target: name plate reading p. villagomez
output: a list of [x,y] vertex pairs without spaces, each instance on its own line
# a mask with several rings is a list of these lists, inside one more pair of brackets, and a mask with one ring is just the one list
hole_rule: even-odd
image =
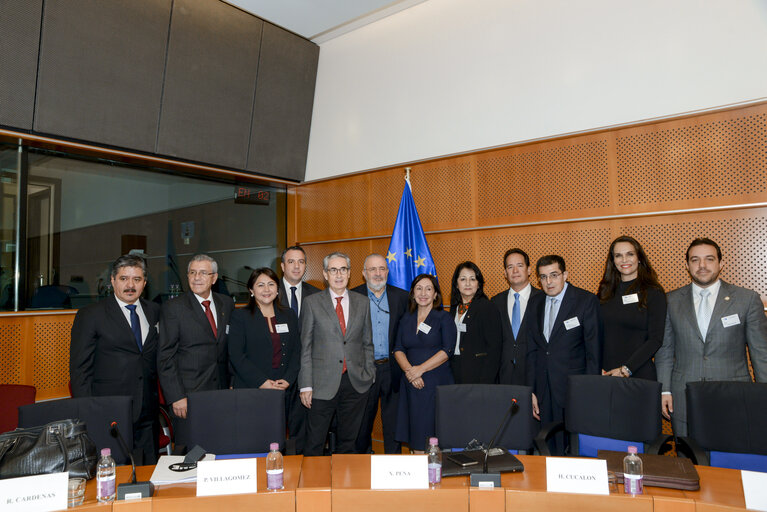
[[200,461],[197,465],[197,496],[207,496],[231,494],[257,493],[257,458],[248,459],[239,459],[208,461]]
[[607,464],[605,460],[593,459],[583,459],[556,457],[546,457],[547,492],[558,492],[609,495],[609,490],[607,472]]
[[68,483],[68,472],[56,473],[0,480],[0,510],[6,511],[27,511],[44,512],[67,509]]
[[429,489],[428,472],[428,455],[371,455],[371,489]]

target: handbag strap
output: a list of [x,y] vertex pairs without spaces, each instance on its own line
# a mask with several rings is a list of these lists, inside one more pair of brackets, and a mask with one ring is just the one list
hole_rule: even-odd
[[64,442],[63,433],[63,425],[60,423],[56,424],[51,424],[47,425],[48,432],[54,436],[59,445],[64,456],[64,465],[63,472],[67,472],[69,469],[69,460],[68,451]]

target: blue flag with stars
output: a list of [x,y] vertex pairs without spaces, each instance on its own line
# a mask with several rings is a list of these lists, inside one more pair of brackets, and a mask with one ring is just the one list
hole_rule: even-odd
[[409,179],[406,178],[406,182],[388,251],[387,260],[389,269],[388,284],[409,291],[413,279],[419,274],[426,273],[436,276],[436,270],[412,195]]

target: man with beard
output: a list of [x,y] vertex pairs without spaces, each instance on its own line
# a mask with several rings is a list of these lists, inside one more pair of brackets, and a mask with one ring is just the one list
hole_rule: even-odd
[[668,307],[663,345],[655,357],[658,376],[663,385],[662,410],[665,417],[672,419],[675,433],[680,436],[687,436],[685,387],[687,382],[707,380],[751,381],[745,352],[748,347],[756,381],[767,382],[767,324],[761,299],[756,292],[724,282],[718,278],[723,266],[721,249],[716,242],[707,238],[697,238],[688,246],[685,265],[693,283],[668,293]]
[[406,310],[409,299],[408,292],[387,284],[388,268],[386,259],[381,254],[371,254],[365,260],[362,272],[366,282],[352,290],[368,297],[370,304],[376,375],[375,380],[368,393],[367,402],[364,412],[361,429],[356,442],[357,453],[370,453],[372,448],[371,435],[380,397],[384,450],[388,454],[401,453],[401,445],[394,438],[397,416],[401,370],[392,353],[400,319]]

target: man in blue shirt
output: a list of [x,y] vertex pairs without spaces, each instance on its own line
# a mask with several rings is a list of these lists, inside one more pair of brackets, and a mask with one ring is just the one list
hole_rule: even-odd
[[371,254],[365,259],[363,273],[366,283],[351,290],[365,295],[369,298],[374,348],[376,374],[375,381],[369,391],[360,431],[356,444],[357,453],[372,453],[372,442],[371,435],[380,397],[385,454],[401,453],[401,444],[395,441],[394,436],[399,398],[401,371],[392,354],[400,318],[406,312],[409,298],[408,293],[396,287],[387,285],[388,269],[386,259],[378,254]]

